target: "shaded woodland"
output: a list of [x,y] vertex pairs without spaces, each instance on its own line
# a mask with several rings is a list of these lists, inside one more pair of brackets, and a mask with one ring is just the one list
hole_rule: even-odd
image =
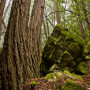
[[90,88],[90,9],[90,1],[88,0],[0,0],[0,90],[89,90]]

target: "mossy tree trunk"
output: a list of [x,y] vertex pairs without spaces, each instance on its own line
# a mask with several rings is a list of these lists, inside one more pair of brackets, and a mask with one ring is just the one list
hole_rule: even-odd
[[5,5],[6,0],[0,0],[0,39],[1,37],[1,33],[2,21],[3,13]]
[[29,54],[27,43],[27,31],[28,33],[27,29],[29,13],[30,4],[30,0],[22,0],[24,1],[18,0],[13,0],[13,1],[10,17],[9,22],[5,36],[5,38],[2,52],[1,56],[1,60],[2,66],[1,65],[2,71],[2,86],[3,90],[21,90],[23,89],[21,85],[23,85],[23,82],[28,79],[27,78],[31,77],[31,71],[29,67],[29,61],[28,52]]
[[40,64],[39,66],[40,60],[40,43],[41,29],[42,24],[43,20],[44,8],[45,0],[35,0],[34,3],[31,17],[29,27],[30,31],[29,29],[30,32],[29,33],[30,42],[29,40],[30,48],[30,58],[31,56],[30,61],[31,65],[32,64],[34,72],[33,70],[33,76],[36,77],[40,76]]
[[44,0],[35,0],[35,1],[31,18],[30,23],[30,30],[28,27],[29,18],[30,2],[31,4],[30,0],[13,0],[13,2],[10,17],[9,22],[5,36],[3,48],[1,56],[1,60],[2,66],[1,64],[2,72],[2,89],[5,90],[23,90],[23,83],[30,78],[39,77],[40,74],[39,71],[40,51],[40,36],[42,20],[44,7]]

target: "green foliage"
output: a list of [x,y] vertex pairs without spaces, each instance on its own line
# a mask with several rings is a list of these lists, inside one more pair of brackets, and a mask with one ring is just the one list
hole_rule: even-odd
[[77,84],[74,82],[70,80],[67,80],[64,85],[63,87],[62,85],[62,90],[86,90],[88,89],[84,88],[78,84]]

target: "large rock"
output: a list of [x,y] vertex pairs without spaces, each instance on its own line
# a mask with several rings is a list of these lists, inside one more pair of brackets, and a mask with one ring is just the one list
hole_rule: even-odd
[[78,68],[79,62],[80,64],[83,60],[84,62],[84,40],[83,42],[82,38],[79,37],[73,33],[69,33],[67,29],[64,28],[60,25],[56,25],[51,36],[49,36],[43,51],[42,56],[41,68],[43,73],[45,74],[49,73],[50,68],[55,64],[60,68],[58,69],[62,71],[66,69],[67,69],[71,72],[77,71],[76,69]]

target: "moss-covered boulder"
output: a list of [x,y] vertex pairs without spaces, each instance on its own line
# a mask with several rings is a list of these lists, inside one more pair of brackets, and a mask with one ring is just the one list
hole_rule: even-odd
[[78,84],[77,84],[71,80],[67,80],[63,86],[62,85],[61,90],[86,90],[88,89],[84,88]]
[[82,62],[83,60],[84,62],[84,40],[83,42],[82,38],[78,37],[77,35],[73,33],[69,33],[67,29],[64,28],[60,25],[56,25],[51,36],[49,36],[43,51],[42,56],[41,69],[44,75],[45,74],[49,73],[50,68],[55,64],[60,68],[58,69],[62,71],[66,69],[67,69],[71,72],[73,72],[77,69],[75,68],[78,68],[78,64]]
[[59,69],[63,71],[65,68],[68,68],[70,72],[72,68],[73,71],[73,66],[74,68],[76,64],[75,61],[74,61],[72,56],[69,52],[65,51],[61,56],[59,60],[60,60],[60,62],[58,66],[61,68]]
[[62,74],[61,72],[56,72],[58,73],[50,73],[45,76],[45,79],[49,81],[58,81],[60,77]]
[[[50,73],[45,76],[45,79],[49,81],[50,82],[54,82],[52,83],[56,82],[59,84],[55,86],[54,90],[88,90],[86,89],[87,85],[86,86],[82,84],[84,84],[82,77],[81,79],[81,76],[73,74],[68,71],[65,70],[64,72],[57,71],[53,73]],[[79,82],[79,83],[78,84],[78,82]]]
[[81,76],[74,74],[70,73],[69,71],[65,70],[63,72],[56,70],[58,71],[55,71],[46,75],[45,78],[46,79],[49,81],[54,81],[54,82],[59,80],[61,76],[62,77],[63,77],[67,79],[74,80],[72,81],[78,80],[83,81],[83,78],[82,80]]
[[76,69],[76,73],[83,75],[88,73],[87,69],[89,68],[86,66],[85,62],[81,62],[81,64],[80,62]]

